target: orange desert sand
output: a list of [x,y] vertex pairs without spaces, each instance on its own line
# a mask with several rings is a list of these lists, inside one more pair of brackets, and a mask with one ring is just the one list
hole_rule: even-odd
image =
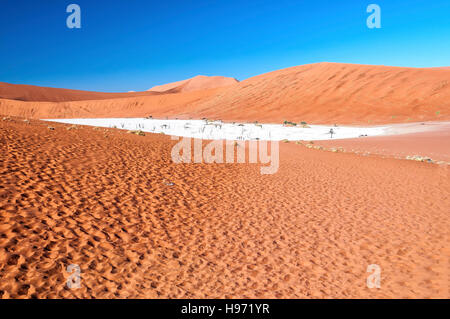
[[[450,259],[450,160],[449,125],[443,124],[437,130],[401,135],[313,142],[327,149],[308,148],[308,141],[280,143],[280,167],[275,175],[260,175],[261,164],[174,164],[171,159],[171,149],[176,142],[161,134],[133,135],[121,130],[68,125],[38,121],[43,118],[166,116],[170,118],[202,118],[280,123],[284,120],[298,122],[360,125],[423,122],[427,126],[450,120],[450,70],[445,68],[422,69],[321,63],[272,72],[237,83],[218,82],[214,86],[195,84],[193,90],[184,89],[187,82],[167,86],[159,92],[137,92],[135,96],[94,97],[96,92],[70,92],[44,88],[30,89],[26,86],[14,86],[16,92],[0,89],[0,177],[0,297],[5,298],[421,298],[449,298]],[[381,266],[381,289],[369,289],[366,285],[367,267],[372,264]],[[81,266],[81,289],[69,289],[66,285],[70,263]],[[423,155],[444,162],[440,164],[404,160],[407,155]],[[345,151],[329,152],[330,147],[343,147]]]

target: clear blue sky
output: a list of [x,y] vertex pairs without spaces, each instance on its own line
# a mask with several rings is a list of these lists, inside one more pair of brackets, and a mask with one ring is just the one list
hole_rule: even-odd
[[[156,85],[188,78],[199,74],[231,76],[240,80],[277,69],[321,61],[420,67],[450,66],[450,0],[376,0],[364,1],[350,0],[328,1],[323,0],[303,1],[278,0],[274,1],[226,0],[217,1],[85,0],[0,0],[0,81],[14,83],[113,92],[145,90]],[[68,29],[66,25],[66,7],[72,3],[80,4],[82,13],[82,29]],[[382,29],[368,29],[366,7],[373,2],[381,6],[382,12]]]

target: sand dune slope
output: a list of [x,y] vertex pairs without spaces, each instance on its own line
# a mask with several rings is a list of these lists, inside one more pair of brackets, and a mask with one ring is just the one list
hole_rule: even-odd
[[198,114],[236,120],[285,121],[304,121],[318,123],[377,123],[400,122],[408,120],[425,120],[450,119],[450,69],[423,69],[331,63],[320,63],[289,68],[257,76],[243,81],[199,106]]
[[[154,298],[192,298],[255,297],[262,298],[355,297],[366,298],[449,297],[449,238],[450,177],[448,168],[430,164],[311,150],[293,143],[281,143],[280,148],[280,169],[276,175],[260,175],[260,164],[173,164],[169,154],[174,143],[168,136],[154,135],[138,136],[111,129],[96,130],[86,127],[68,130],[65,125],[53,124],[55,130],[48,130],[48,123],[33,121],[29,124],[20,119],[0,122],[0,298],[56,298],[60,297],[111,298],[141,297]],[[366,288],[367,268],[371,263],[381,266],[381,289]],[[66,266],[77,263],[81,268],[81,289],[68,289]]]
[[139,92],[117,93],[108,93],[88,91],[65,89],[25,85],[11,84],[3,82],[0,82],[0,98],[5,99],[23,101],[57,102],[91,100],[98,100],[129,97],[154,95],[158,92]]
[[229,78],[221,76],[206,76],[198,75],[198,76],[185,80],[171,83],[154,87],[148,90],[152,92],[159,92],[172,93],[187,92],[199,90],[209,89],[223,87],[233,85],[239,82],[239,81],[233,78]]
[[120,98],[101,100],[76,101],[55,103],[53,102],[25,102],[2,99],[0,99],[0,114],[38,119],[59,118],[79,118],[124,117],[146,117],[151,115],[155,117],[163,118],[167,116],[185,118],[189,118],[190,115],[195,116],[195,110],[200,101],[204,101],[212,97],[223,89],[219,88],[173,94],[158,94],[151,96],[140,97]]

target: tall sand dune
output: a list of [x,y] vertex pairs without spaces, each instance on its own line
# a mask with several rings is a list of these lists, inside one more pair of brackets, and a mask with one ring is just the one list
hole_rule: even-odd
[[450,69],[428,69],[328,63],[320,63],[289,68],[257,76],[243,81],[237,85],[229,88],[214,98],[203,103],[198,110],[199,115],[212,116],[237,120],[256,120],[278,122],[285,120],[294,121],[304,121],[318,123],[362,123],[373,122],[384,123],[411,120],[425,120],[450,119]]

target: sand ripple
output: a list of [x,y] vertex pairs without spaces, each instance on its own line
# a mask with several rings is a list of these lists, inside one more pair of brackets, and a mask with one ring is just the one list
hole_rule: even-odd
[[[259,175],[260,164],[173,164],[169,158],[173,143],[168,136],[154,135],[138,136],[112,129],[77,128],[68,130],[66,125],[52,124],[54,130],[48,130],[48,123],[33,121],[28,124],[16,118],[0,122],[0,295],[4,298],[232,298],[280,298],[337,297],[342,298],[439,297],[448,298],[450,177],[448,168],[430,164],[318,151],[290,143],[280,144],[280,171],[273,175]],[[379,264],[382,269],[381,289],[375,290],[366,288],[367,268],[368,264]],[[77,263],[81,268],[81,289],[68,289],[66,266]]]

